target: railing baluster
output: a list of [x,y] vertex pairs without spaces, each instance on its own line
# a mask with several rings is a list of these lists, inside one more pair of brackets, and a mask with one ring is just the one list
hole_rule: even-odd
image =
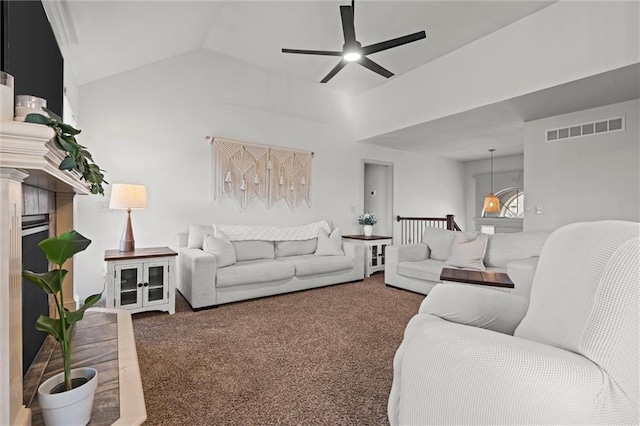
[[410,244],[422,242],[422,237],[427,227],[433,227],[460,231],[461,230],[454,220],[454,215],[447,215],[443,218],[435,217],[406,217],[396,216],[397,222],[401,222],[401,244]]
[[410,226],[410,222],[409,221],[405,221],[405,235],[404,239],[406,240],[406,244],[411,244]]
[[415,221],[411,221],[411,235],[410,239],[411,243],[415,243]]

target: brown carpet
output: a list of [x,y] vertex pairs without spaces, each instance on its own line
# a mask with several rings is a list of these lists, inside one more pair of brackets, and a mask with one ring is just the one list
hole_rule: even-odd
[[216,309],[193,312],[181,295],[177,294],[175,315],[151,312],[134,315],[134,329],[148,416],[147,425],[250,425],[255,424],[312,425],[388,425],[386,410],[392,379],[392,361],[407,322],[417,311],[424,296],[384,286],[382,272],[362,281],[224,305]]

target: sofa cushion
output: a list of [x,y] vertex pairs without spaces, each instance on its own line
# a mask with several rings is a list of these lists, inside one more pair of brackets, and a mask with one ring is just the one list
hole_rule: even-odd
[[539,256],[543,246],[550,234],[549,232],[519,232],[515,233],[499,233],[487,236],[489,237],[485,258],[485,265],[503,268],[506,268],[508,263],[513,260]]
[[275,258],[290,256],[304,255],[308,254],[312,254],[316,251],[318,238],[314,238],[312,239],[296,241],[275,241]]
[[469,242],[461,233],[457,233],[454,238],[453,242],[451,246],[450,254],[446,262],[446,266],[451,266],[468,269],[484,271],[486,269],[483,260],[485,255],[488,239],[484,236],[479,236]]
[[203,245],[204,237],[206,233],[210,234],[214,234],[214,230],[213,226],[193,224],[189,226],[189,231],[187,241],[187,247],[190,248],[202,249]]
[[236,263],[236,256],[234,248],[232,244],[224,234],[219,232],[217,236],[213,236],[212,234],[205,234],[203,244],[203,251],[213,254],[216,258],[216,263],[218,267],[225,267]]
[[[411,261],[399,262],[397,266],[397,273],[400,275],[421,280],[436,282],[441,282],[440,277],[443,267],[452,267],[445,264],[445,262],[432,259],[425,259],[427,260],[415,261]],[[486,267],[486,271],[491,272],[497,272],[506,273],[506,269],[495,267]]]
[[328,273],[345,271],[353,268],[353,258],[346,256],[327,256],[304,255],[300,256],[294,256],[278,258],[277,261],[285,262],[294,265],[295,269],[295,275],[299,277],[315,275]]
[[436,227],[428,227],[424,230],[422,243],[427,244],[430,250],[430,258],[435,260],[446,261],[449,257],[451,245],[456,234],[460,234],[468,241],[475,239],[480,233],[475,231],[467,232],[458,232]]
[[250,240],[245,241],[232,241],[232,244],[235,250],[236,257],[238,262],[243,261],[263,259],[274,259],[275,255],[274,248],[274,244],[272,241]]
[[397,273],[400,275],[412,278],[436,282],[440,282],[440,278],[441,270],[445,265],[443,261],[431,259],[425,259],[427,260],[399,262],[397,265]]
[[317,248],[314,254],[318,256],[340,256],[344,255],[342,248],[342,237],[341,233],[340,228],[335,228],[329,236],[326,230],[321,228],[318,234]]
[[290,279],[294,277],[294,267],[291,263],[287,263],[268,259],[257,260],[238,262],[236,264],[223,268],[217,270],[216,279],[216,287],[220,288],[269,282],[274,281]]

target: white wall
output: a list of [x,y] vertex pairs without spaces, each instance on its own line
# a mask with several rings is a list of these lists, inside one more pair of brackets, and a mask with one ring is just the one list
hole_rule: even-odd
[[[465,190],[465,172],[464,163],[437,157],[431,157],[394,150],[389,150],[386,157],[377,157],[383,158],[387,161],[394,161],[394,208],[393,217],[399,216],[410,217],[444,217],[448,214],[453,214],[460,225],[466,223],[465,208],[466,195]],[[399,244],[401,226],[398,222],[394,221],[393,235],[395,244]],[[395,161],[391,153],[401,153],[403,161]],[[367,154],[374,152],[371,148],[367,148]],[[372,154],[365,157],[374,158]]]
[[[474,176],[487,174],[491,172],[490,155],[487,151],[488,157],[486,160],[481,160],[466,162],[466,230],[474,230],[476,226],[474,219],[481,214],[484,197],[488,194],[489,186],[483,191],[477,194],[476,180]],[[522,171],[524,167],[524,155],[519,155],[504,157],[496,157],[494,152],[493,168],[494,174],[494,191],[497,191],[499,187],[495,176],[501,174],[508,172]],[[463,225],[458,221],[459,226]]]
[[[363,209],[361,165],[363,159],[383,160],[394,164],[394,204],[398,215],[441,215],[452,213],[464,218],[465,194],[465,168],[463,163],[354,142],[352,97],[319,84],[306,82],[258,68],[230,58],[202,50],[171,58],[83,86],[80,91],[80,143],[88,146],[110,183],[138,183],[148,186],[149,210],[132,212],[132,220],[137,247],[175,246],[176,233],[187,231],[189,223],[205,223],[292,225],[325,219],[342,228],[343,234],[360,232],[356,218]],[[204,139],[205,134],[256,143],[314,151],[312,193],[312,208],[302,207],[293,212],[283,204],[268,210],[257,201],[241,213],[230,199],[211,200],[212,149]],[[93,196],[77,197],[77,230],[93,240],[83,260],[75,265],[76,287],[81,298],[102,288],[103,253],[105,249],[117,248],[126,216],[124,211],[107,212],[109,188],[105,197]]]
[[[639,62],[640,58],[640,3],[615,1],[577,1],[566,0],[558,2],[412,71],[392,79],[387,83],[356,97],[356,103],[358,116],[357,139],[362,140],[392,131],[519,96]],[[425,43],[430,43],[428,35]]]
[[63,82],[64,88],[66,95],[70,102],[74,111],[77,114],[79,110],[80,97],[79,90],[80,90],[75,73],[73,69],[70,65],[68,61],[64,61],[63,78]]
[[[612,219],[640,221],[640,158],[639,109],[640,101],[636,100],[525,123],[525,205],[527,209],[539,205],[544,206],[544,214],[525,212],[524,231],[551,230],[572,222]],[[626,115],[626,131],[615,132],[564,140],[550,143],[545,142],[546,130],[571,125],[586,123],[602,119],[618,117]]]

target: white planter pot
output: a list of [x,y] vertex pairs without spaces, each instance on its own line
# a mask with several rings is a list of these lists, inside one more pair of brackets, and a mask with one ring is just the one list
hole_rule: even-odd
[[48,426],[60,425],[69,426],[84,426],[88,424],[91,417],[94,395],[98,381],[98,375],[97,370],[90,368],[80,368],[71,370],[71,378],[85,378],[89,380],[86,383],[69,391],[53,394],[50,393],[53,388],[64,381],[64,373],[60,373],[48,379],[39,386],[38,391],[38,398],[45,424]]
[[373,225],[364,225],[364,235],[367,236],[372,236],[373,234]]

